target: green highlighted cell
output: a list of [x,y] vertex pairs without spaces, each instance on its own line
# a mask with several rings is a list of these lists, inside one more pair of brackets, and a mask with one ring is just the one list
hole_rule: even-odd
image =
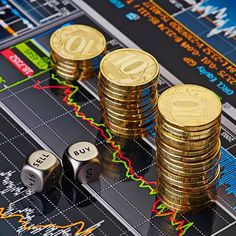
[[41,70],[45,70],[48,69],[48,65],[49,65],[48,61],[48,57],[42,57],[40,56],[25,43],[23,42],[24,43],[17,44],[15,47],[29,60],[38,68]]

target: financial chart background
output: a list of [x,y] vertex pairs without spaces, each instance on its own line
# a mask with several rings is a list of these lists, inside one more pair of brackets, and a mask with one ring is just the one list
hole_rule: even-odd
[[[236,69],[235,34],[236,21],[234,4],[230,1],[183,1],[139,1],[132,0],[120,1],[116,0],[84,1],[10,1],[0,0],[0,7],[0,95],[1,115],[0,134],[0,153],[1,157],[0,174],[0,226],[5,235],[101,235],[234,235],[236,224],[236,163],[235,159],[236,151],[236,105],[235,94]],[[161,76],[159,84],[159,93],[177,83],[193,83],[205,86],[213,90],[221,99],[223,106],[222,129],[221,134],[222,144],[221,175],[218,199],[213,205],[195,215],[183,214],[168,210],[157,198],[158,190],[156,180],[155,147],[155,137],[151,136],[140,140],[123,140],[113,136],[103,123],[100,109],[96,77],[86,81],[70,84],[57,78],[51,69],[49,57],[50,48],[49,39],[52,32],[59,27],[76,23],[87,24],[97,28],[103,32],[107,40],[108,52],[117,48],[128,47],[142,48],[155,56],[161,64]],[[76,186],[65,175],[53,192],[46,194],[36,194],[24,188],[19,177],[20,170],[25,158],[35,150],[43,148],[52,151],[61,157],[65,149],[71,144],[85,139],[96,144],[103,158],[104,170],[98,181],[90,185]]]

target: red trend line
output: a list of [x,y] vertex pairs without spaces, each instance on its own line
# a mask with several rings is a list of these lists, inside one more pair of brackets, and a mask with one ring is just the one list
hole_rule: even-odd
[[126,161],[129,167],[130,171],[131,174],[136,178],[142,181],[147,185],[152,185],[156,186],[158,184],[154,181],[147,181],[144,177],[137,174],[133,169],[132,163],[130,159],[124,156],[119,148],[120,147],[116,145],[114,141],[111,141],[111,138],[106,135],[103,129],[99,127],[95,124],[94,123],[93,119],[87,118],[85,114],[79,111],[80,107],[75,103],[71,103],[69,98],[73,93],[72,89],[71,91],[72,85],[62,85],[46,86],[42,86],[40,85],[41,81],[38,80],[34,86],[33,87],[33,88],[38,90],[53,89],[65,89],[64,93],[65,95],[64,99],[63,100],[68,106],[72,106],[74,111],[75,112],[77,116],[79,116],[84,120],[89,122],[90,126],[94,128],[99,131],[103,138],[110,143],[112,147],[117,153],[120,158]]
[[185,220],[178,220],[177,218],[178,212],[176,211],[172,211],[167,208],[167,206],[161,202],[160,201],[158,197],[157,199],[154,203],[152,208],[152,212],[156,214],[155,215],[159,217],[168,216],[172,226],[177,226],[176,230],[179,231],[178,236],[182,236],[186,234],[187,230],[193,225],[193,222],[188,222],[187,224]]
[[[86,117],[85,113],[80,112],[80,107],[77,103],[73,102],[72,96],[78,91],[78,87],[74,86],[63,81],[63,82],[56,78],[54,74],[52,74],[52,79],[56,80],[60,84],[64,85],[57,85],[41,86],[41,81],[37,81],[33,88],[37,90],[54,89],[64,89],[64,96],[63,100],[68,106],[72,106],[76,116],[81,118],[89,123],[89,125],[99,131],[102,136],[106,142],[110,144],[114,150],[114,155],[117,153],[120,159],[124,161],[128,165],[129,175],[127,175],[136,181],[141,181],[140,187],[147,187],[151,190],[150,193],[151,195],[157,193],[157,182],[153,181],[147,181],[144,177],[139,175],[134,171],[133,166],[131,160],[127,157],[125,157],[120,149],[120,146],[115,144],[112,140],[112,136],[107,128],[106,130],[107,136],[104,130],[100,126],[105,128],[105,124],[99,124],[95,123],[94,119]],[[193,222],[187,222],[187,224],[185,220],[178,220],[177,218],[178,212],[169,210],[166,206],[157,199],[154,203],[152,208],[152,212],[158,217],[168,216],[172,226],[177,226],[176,230],[179,231],[177,236],[182,236],[186,234],[187,230],[193,225]]]

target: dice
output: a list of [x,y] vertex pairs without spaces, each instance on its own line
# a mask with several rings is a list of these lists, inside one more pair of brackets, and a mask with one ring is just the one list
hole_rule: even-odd
[[62,161],[65,174],[75,182],[78,182],[84,184],[90,183],[95,181],[98,177],[102,170],[101,160],[100,159],[98,151],[96,147],[96,146],[89,142],[77,142],[67,148],[63,156]]
[[[68,177],[64,175],[62,176],[61,185],[63,194],[70,200],[68,202],[74,206],[75,205],[79,207],[86,207],[90,205],[92,205],[97,201],[95,197],[94,199],[85,188],[80,184],[74,184]],[[99,189],[100,185],[99,184],[95,186],[97,191],[97,186]]]
[[57,184],[62,172],[62,168],[61,164],[59,160],[55,155],[50,152],[43,150],[39,150],[34,152],[26,159],[26,160],[22,168],[21,173],[21,179],[24,185],[28,188],[36,192],[46,192],[50,190]]

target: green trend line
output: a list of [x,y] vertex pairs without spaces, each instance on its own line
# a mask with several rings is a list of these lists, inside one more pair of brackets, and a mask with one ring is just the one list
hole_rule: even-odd
[[[111,130],[107,129],[104,123],[96,123],[94,119],[92,118],[88,118],[84,115],[85,114],[80,112],[81,106],[74,102],[73,97],[78,90],[78,87],[74,85],[68,84],[64,81],[59,80],[54,74],[51,74],[51,78],[57,82],[57,83],[69,88],[70,88],[71,92],[67,97],[66,95],[66,101],[67,105],[75,107],[74,108],[74,109],[76,117],[81,118],[87,121],[96,129],[100,127],[104,128],[105,129],[105,133],[104,133],[103,129],[99,130],[106,141],[106,142],[112,146],[115,151],[113,154],[113,162],[120,163],[122,163],[126,168],[127,169],[126,173],[126,177],[129,178],[133,179],[135,181],[139,181],[141,182],[139,186],[143,188],[147,188],[150,190],[149,194],[151,195],[156,194],[156,191],[152,186],[156,187],[156,182],[149,182],[143,178],[143,177],[136,174],[133,170],[132,164],[130,160],[128,158],[124,157],[122,153],[121,152],[121,147],[112,140],[113,136],[110,131]],[[117,156],[124,158],[125,159],[118,159]]]
[[[115,163],[122,163],[126,170],[126,177],[140,183],[139,184],[139,187],[149,189],[149,195],[157,195],[157,182],[149,182],[142,177],[144,176],[140,176],[135,173],[133,169],[132,163],[129,158],[123,156],[120,145],[117,144],[112,140],[113,136],[110,131],[110,130],[106,128],[104,123],[96,123],[94,119],[86,117],[84,113],[80,112],[81,106],[74,101],[73,97],[79,90],[78,86],[66,83],[66,81],[62,81],[53,74],[51,74],[51,79],[57,82],[60,85],[50,86],[40,86],[40,80],[33,87],[38,90],[51,89],[64,89],[65,96],[63,100],[68,106],[72,106],[76,116],[77,117],[89,122],[90,126],[91,126],[100,132],[102,136],[106,141],[114,149],[112,161]],[[178,232],[178,236],[183,236],[187,231],[193,224],[193,222],[185,222],[185,220],[177,220],[177,211],[173,211],[169,210],[166,206],[157,199],[153,205],[152,212],[158,217],[169,216],[170,222],[173,227],[175,227]]]
[[[114,151],[112,157],[112,162],[123,165],[126,171],[125,174],[127,179],[131,179],[137,183],[140,188],[146,189],[149,191],[148,195],[157,195],[157,183],[155,182],[147,181],[144,177],[139,175],[135,172],[133,168],[133,164],[130,159],[124,156],[121,150],[121,146],[118,144],[116,144],[111,133],[109,129],[107,129],[104,123],[97,123],[94,118],[86,117],[86,115],[79,110],[81,110],[81,106],[75,102],[73,97],[79,90],[78,86],[66,83],[66,81],[63,81],[58,78],[52,73],[50,78],[55,81],[58,85],[41,86],[39,81],[32,87],[37,90],[52,89],[64,89],[64,96],[63,100],[68,106],[73,107],[74,112],[76,117],[88,122],[90,126],[99,131],[102,136],[107,144],[111,145]],[[193,225],[193,222],[187,222],[184,220],[177,220],[178,212],[169,210],[164,204],[157,199],[153,205],[152,211],[156,217],[162,217],[169,216],[170,223],[174,227],[176,227],[176,231],[178,231],[178,236],[182,236],[186,234],[187,230]],[[32,77],[26,78],[11,85],[7,87],[11,88],[30,80],[32,78],[34,78],[50,70],[52,68],[48,68],[38,73],[33,75]],[[30,41],[35,45],[40,49],[40,45],[37,45],[34,41]],[[1,93],[7,89],[6,88],[0,90]]]

